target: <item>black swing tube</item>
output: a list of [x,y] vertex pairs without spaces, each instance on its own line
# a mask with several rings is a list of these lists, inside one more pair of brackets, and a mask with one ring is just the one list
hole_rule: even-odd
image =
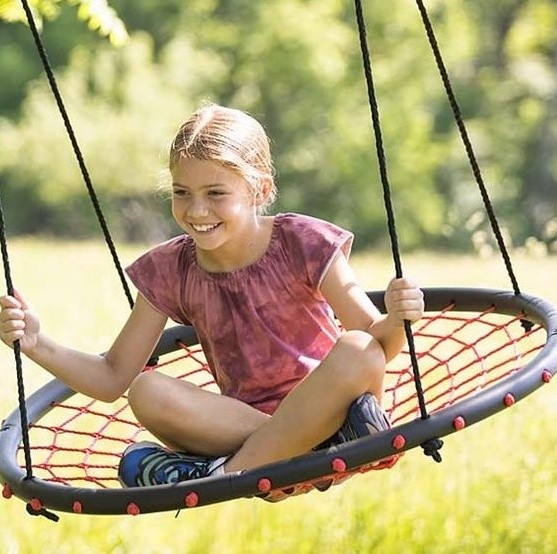
[[[258,481],[268,479],[273,489],[286,488],[300,482],[310,481],[333,474],[332,461],[340,457],[346,464],[346,470],[350,471],[391,455],[412,449],[431,439],[446,436],[456,431],[453,423],[458,416],[465,418],[467,427],[505,409],[503,398],[510,393],[517,402],[535,391],[557,372],[557,309],[546,301],[534,296],[493,289],[449,288],[424,288],[426,311],[433,312],[454,304],[454,311],[467,312],[481,312],[492,307],[495,313],[518,316],[544,327],[547,333],[546,343],[533,360],[520,371],[499,381],[491,387],[432,414],[426,419],[418,418],[377,435],[243,472],[169,485],[123,489],[97,489],[77,488],[45,481],[37,478],[28,479],[16,460],[22,437],[19,413],[16,409],[4,422],[0,431],[0,475],[14,495],[28,502],[38,499],[42,507],[63,512],[75,512],[75,502],[79,503],[81,513],[113,515],[130,513],[129,506],[134,505],[140,514],[186,508],[186,497],[194,492],[198,507],[232,499],[259,495]],[[52,407],[52,403],[64,401],[75,393],[54,379],[27,399],[27,408],[30,425],[40,420]],[[178,341],[190,346],[198,342],[192,327],[179,326],[166,330],[153,356],[159,356],[176,350]],[[367,292],[379,309],[383,309],[383,292]],[[405,438],[405,445],[398,449],[393,446],[394,438],[400,435]]]

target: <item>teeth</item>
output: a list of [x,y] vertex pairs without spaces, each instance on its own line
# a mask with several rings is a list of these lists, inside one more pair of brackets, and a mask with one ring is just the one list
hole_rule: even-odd
[[219,224],[203,225],[196,225],[192,224],[192,227],[195,231],[200,232],[207,232],[217,227],[218,225]]

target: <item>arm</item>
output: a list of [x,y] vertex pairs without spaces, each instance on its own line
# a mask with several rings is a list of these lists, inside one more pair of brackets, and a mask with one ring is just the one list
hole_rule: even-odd
[[376,307],[367,296],[361,286],[357,284],[354,274],[345,256],[340,252],[333,261],[322,282],[321,291],[341,323],[345,329],[358,329],[366,331],[376,338],[383,348],[387,361],[395,357],[405,344],[404,320],[408,318],[412,322],[422,317],[424,308],[423,299],[423,294],[411,280],[405,278],[392,280],[389,284],[385,293],[386,315],[382,315]]
[[60,345],[40,332],[39,320],[22,298],[6,296],[0,299],[0,338],[11,346],[15,340],[20,340],[21,352],[73,389],[93,398],[109,402],[115,400],[125,392],[133,380],[143,368],[161,335],[167,318],[151,306],[142,296],[138,295],[136,303],[126,323],[109,351],[103,355],[92,355]]

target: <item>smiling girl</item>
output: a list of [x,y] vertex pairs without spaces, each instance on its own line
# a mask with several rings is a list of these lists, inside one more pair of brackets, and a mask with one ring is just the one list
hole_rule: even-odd
[[[404,320],[416,321],[423,315],[423,293],[407,278],[391,280],[385,292],[386,314],[382,316],[356,281],[348,262],[353,234],[330,223],[298,214],[265,215],[276,194],[268,137],[259,123],[242,111],[209,104],[198,111],[180,128],[170,148],[169,166],[172,177],[172,214],[185,233],[151,249],[126,269],[139,294],[127,322],[105,355],[89,355],[57,344],[40,331],[39,321],[21,296],[0,298],[0,337],[8,346],[18,339],[25,354],[75,390],[110,403],[127,391],[129,403],[137,418],[162,443],[142,442],[127,447],[120,462],[119,477],[124,487],[161,484],[252,468],[387,429],[390,423],[380,405],[386,363],[399,353],[404,343]],[[213,393],[156,372],[142,372],[169,318],[179,323],[193,325],[221,394]]]

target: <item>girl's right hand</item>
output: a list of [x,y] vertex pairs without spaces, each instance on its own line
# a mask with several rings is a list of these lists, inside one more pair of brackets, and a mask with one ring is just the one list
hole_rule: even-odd
[[0,339],[9,346],[13,348],[13,344],[16,340],[20,340],[20,347],[22,352],[26,352],[32,349],[36,346],[40,329],[40,323],[38,318],[32,311],[22,297],[16,292],[14,297],[8,295],[0,297]]

